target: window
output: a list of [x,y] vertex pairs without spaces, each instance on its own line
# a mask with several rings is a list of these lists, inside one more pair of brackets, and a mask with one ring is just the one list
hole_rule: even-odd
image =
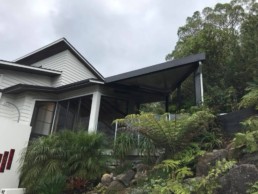
[[0,88],[2,88],[2,84],[4,75],[2,74],[0,74]]
[[111,139],[115,138],[114,137],[115,132],[114,125],[112,128],[112,123],[115,119],[124,118],[128,113],[128,103],[126,100],[114,98],[112,97],[102,96],[101,100],[99,116],[98,127],[98,131],[99,131],[105,134]]
[[31,136],[34,137],[44,135],[48,135],[50,134],[52,125],[55,108],[55,102],[39,102],[39,101],[35,103],[35,105],[32,120],[31,124],[32,128],[32,131]]
[[90,113],[91,109],[92,95],[88,95],[90,96],[86,96],[78,98],[71,99],[59,102],[57,107],[57,112],[55,124],[55,131],[70,130],[88,130],[89,121]]

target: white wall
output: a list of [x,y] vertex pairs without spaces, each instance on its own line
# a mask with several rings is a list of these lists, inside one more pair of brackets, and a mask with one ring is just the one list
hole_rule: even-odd
[[6,151],[10,151],[10,149],[15,149],[14,157],[13,160],[12,165],[10,170],[5,170],[4,173],[0,173],[0,190],[3,188],[17,188],[19,183],[19,176],[18,172],[19,162],[20,155],[23,148],[27,147],[31,130],[31,127],[26,125],[19,124],[15,122],[6,119],[0,118],[0,124],[1,122],[0,131],[0,153],[4,153]]
[[6,188],[8,189],[5,188],[1,190],[1,193],[4,194],[24,194],[25,193],[25,189],[20,188],[18,189],[12,189]]
[[92,78],[96,78],[96,77],[91,71],[87,69],[87,67],[78,60],[68,49],[64,51],[50,57],[33,64],[30,66],[47,68],[49,69],[62,71],[62,75],[59,77],[53,78],[53,86],[56,87],[87,79]]
[[[56,101],[58,95],[46,93],[37,93],[27,92],[29,93],[24,93],[17,95],[10,95],[2,94],[2,98],[0,98],[0,118],[5,118],[17,122],[18,120],[19,115],[17,109],[13,106],[14,105],[19,109],[20,116],[19,121],[19,123],[23,124],[30,125],[35,103],[35,101]],[[12,105],[8,103],[12,103]]]

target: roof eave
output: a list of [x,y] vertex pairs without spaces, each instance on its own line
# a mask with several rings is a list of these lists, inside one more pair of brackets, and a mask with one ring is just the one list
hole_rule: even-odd
[[112,83],[114,82],[132,78],[135,77],[141,76],[141,75],[154,73],[160,71],[167,69],[178,68],[178,67],[194,63],[201,61],[203,61],[206,59],[205,54],[206,53],[200,53],[198,54],[192,55],[179,59],[177,59],[169,61],[155,65],[143,68],[125,73],[120,74],[113,76],[112,76],[105,78],[105,82],[108,83]]
[[0,68],[2,67],[2,68],[7,70],[22,71],[24,72],[37,74],[44,75],[53,76],[60,75],[63,73],[60,71],[54,70],[41,68],[37,67],[28,66],[15,63],[12,62],[0,61]]
[[88,80],[84,80],[66,85],[58,87],[39,86],[35,85],[23,84],[18,84],[1,90],[5,94],[15,94],[25,92],[37,92],[52,93],[56,94],[72,90],[77,89],[83,88],[83,87],[92,85],[105,84],[102,81],[94,79],[86,79]]

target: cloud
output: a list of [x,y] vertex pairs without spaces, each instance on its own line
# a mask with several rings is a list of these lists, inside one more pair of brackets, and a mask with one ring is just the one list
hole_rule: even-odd
[[51,3],[46,1],[40,0],[31,1],[27,0],[21,1],[10,1],[0,0],[0,38],[0,58],[8,60],[14,59],[35,49],[42,43],[47,43],[52,36],[53,38],[53,31],[51,23],[49,18],[51,17]]
[[[217,0],[198,0],[194,1],[184,0],[179,1],[171,0],[164,0],[160,1],[154,0],[84,0],[35,0],[31,1],[27,0],[22,1],[18,0],[9,1],[5,0],[0,0],[0,36],[4,38],[0,38],[0,58],[7,59],[14,59],[19,57],[42,46],[62,37],[66,37],[104,76],[112,75],[154,64],[164,61],[165,56],[173,49],[177,40],[177,30],[179,26],[184,25],[186,17],[192,15],[194,11],[201,10],[207,6],[214,6]],[[219,2],[228,2],[223,0]]]

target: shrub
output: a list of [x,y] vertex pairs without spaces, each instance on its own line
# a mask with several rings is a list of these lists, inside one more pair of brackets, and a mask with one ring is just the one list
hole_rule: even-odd
[[89,134],[86,132],[81,131],[77,132],[65,131],[50,136],[42,137],[31,142],[26,150],[23,151],[20,166],[20,184],[27,189],[27,193],[37,194],[52,193],[59,193],[65,188],[67,180],[72,177],[79,177],[85,179],[91,179],[100,176],[104,169],[106,159],[102,155],[102,150],[104,142],[104,137],[100,134]]
[[244,95],[239,105],[241,107],[247,108],[248,107],[255,107],[257,111],[258,109],[258,79],[255,79],[253,83],[249,83],[249,88],[248,86],[246,90],[249,92],[245,95]]
[[[166,114],[160,116],[150,113],[145,113],[129,115],[123,119],[118,120],[120,125],[124,125],[127,132],[133,133],[138,132],[145,137],[151,140],[155,146],[161,148],[165,148],[167,154],[174,154],[179,151],[185,149],[190,143],[194,141],[199,142],[200,138],[203,137],[203,134],[207,134],[210,132],[216,132],[212,129],[215,127],[215,117],[212,113],[207,110],[202,110],[192,113],[194,114],[181,114],[177,116],[178,118],[174,120],[168,120],[168,115]],[[219,145],[221,142],[214,142],[214,144]],[[210,149],[214,145],[208,145]],[[214,136],[208,138],[216,139]]]
[[239,147],[243,148],[243,151],[246,152],[251,153],[257,151],[258,151],[258,118],[254,116],[255,117],[251,117],[242,123],[243,127],[245,130],[245,132],[240,133],[236,133],[235,136],[234,141],[233,139],[234,145],[235,147]]

